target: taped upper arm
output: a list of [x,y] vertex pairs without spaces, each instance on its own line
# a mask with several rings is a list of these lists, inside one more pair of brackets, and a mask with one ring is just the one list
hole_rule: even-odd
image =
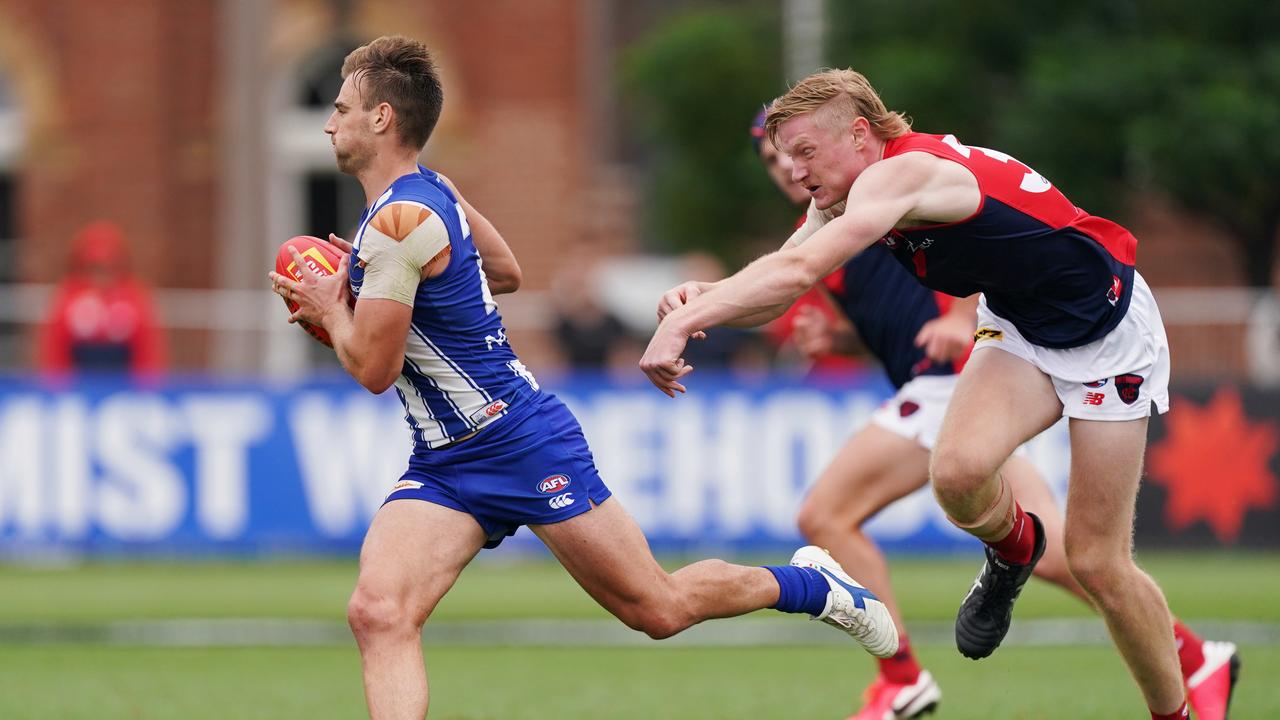
[[361,288],[361,297],[387,298],[412,306],[425,267],[435,259],[450,250],[449,233],[442,219],[423,204],[407,201],[389,203],[379,209],[365,228],[358,257],[365,265],[365,278]]

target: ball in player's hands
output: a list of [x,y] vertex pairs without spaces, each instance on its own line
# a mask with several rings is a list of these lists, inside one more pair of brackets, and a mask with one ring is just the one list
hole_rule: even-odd
[[[289,249],[294,248],[310,270],[321,276],[327,276],[335,273],[339,265],[341,255],[333,245],[316,237],[308,236],[296,236],[284,242],[280,247],[276,257],[275,269],[278,274],[301,280],[303,271],[294,260]],[[299,321],[299,325],[314,338],[327,346],[332,347],[332,342],[325,330],[304,321]],[[299,306],[291,300],[282,298],[291,313],[296,312]]]

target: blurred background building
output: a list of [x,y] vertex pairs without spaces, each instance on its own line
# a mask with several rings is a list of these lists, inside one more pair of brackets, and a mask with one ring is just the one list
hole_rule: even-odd
[[[1140,238],[1137,263],[1158,298],[1173,349],[1172,412],[1152,420],[1135,547],[1179,614],[1208,638],[1240,643],[1246,668],[1232,717],[1280,718],[1280,692],[1266,681],[1280,666],[1280,146],[1280,3],[1251,0],[1077,0],[1071,3],[941,0],[0,0],[0,718],[298,718],[363,716],[357,659],[343,614],[367,524],[404,468],[410,441],[395,393],[371,396],[343,374],[329,351],[292,326],[266,278],[280,243],[297,234],[351,236],[364,199],[354,180],[337,173],[324,127],[347,51],[392,32],[422,39],[435,52],[445,82],[445,112],[421,160],[448,175],[503,233],[524,268],[524,287],[497,299],[514,347],[534,375],[579,416],[602,475],[659,553],[785,558],[799,542],[795,513],[811,482],[893,390],[866,358],[813,373],[777,324],[764,332],[711,331],[685,395],[673,400],[655,391],[636,368],[662,292],[686,278],[714,279],[779,246],[799,214],[768,180],[747,131],[761,106],[818,66],[856,67],[923,132],[951,132],[968,145],[998,148],[1037,169],[1084,209],[1123,222]],[[428,625],[434,713],[444,717],[843,717],[866,678],[845,646],[759,618],[700,626],[686,644],[656,650],[610,618],[522,530],[469,568]],[[883,510],[866,529],[889,552],[912,639],[946,687],[946,717],[1127,717],[1143,710],[1100,622],[1072,599],[1032,583],[1005,650],[978,666],[954,655],[954,608],[973,575],[977,543],[945,520],[926,487]],[[1062,422],[1028,445],[1028,454],[1061,498],[1071,448]]]
[[[499,302],[514,345],[534,372],[569,384],[601,374],[624,389],[642,380],[634,365],[652,328],[659,293],[682,279],[728,272],[781,243],[795,222],[795,211],[770,187],[746,132],[760,106],[819,65],[853,66],[867,73],[891,107],[909,111],[921,131],[953,132],[968,144],[996,146],[1035,167],[1083,207],[1126,223],[1140,239],[1138,263],[1160,302],[1173,347],[1175,390],[1200,401],[1236,392],[1236,419],[1273,415],[1280,374],[1280,302],[1275,294],[1280,211],[1280,9],[1240,2],[1146,4],[1096,0],[1052,10],[987,3],[849,1],[505,0],[477,3],[376,0],[141,0],[109,4],[68,0],[0,0],[0,257],[0,368],[9,382],[21,383],[38,367],[41,332],[73,263],[77,234],[94,221],[110,221],[131,247],[130,273],[150,297],[169,376],[250,383],[338,373],[330,353],[284,321],[285,311],[265,280],[279,243],[293,235],[351,234],[362,207],[359,187],[336,170],[323,126],[340,83],[339,68],[347,51],[383,33],[421,37],[437,54],[447,92],[444,114],[422,160],[451,177],[502,231],[523,265],[525,286]],[[806,370],[759,335],[717,331],[703,348],[707,364],[737,367],[722,388],[737,392],[770,371],[792,379]],[[623,466],[629,441],[592,438]],[[27,482],[21,473],[0,471],[0,497]],[[1255,503],[1276,512],[1273,473]],[[1272,474],[1274,451],[1257,459]]]
[[[32,334],[67,263],[77,228],[98,217],[116,221],[134,245],[136,274],[155,289],[176,370],[228,374],[288,373],[326,358],[282,322],[262,277],[279,242],[294,234],[350,233],[362,205],[355,183],[336,172],[322,126],[340,81],[337,72],[346,51],[381,32],[400,32],[424,39],[438,54],[448,92],[444,116],[423,160],[451,176],[503,231],[525,266],[526,288],[503,308],[517,345],[535,367],[560,364],[550,288],[583,246],[602,257],[712,249],[732,267],[777,243],[789,221],[756,172],[741,131],[757,106],[818,64],[852,64],[867,70],[891,105],[912,111],[920,129],[953,129],[969,142],[1003,147],[1057,180],[1078,203],[1124,219],[1141,239],[1139,263],[1161,300],[1181,377],[1280,379],[1274,293],[1277,200],[1275,133],[1252,132],[1274,111],[1275,60],[1263,37],[1232,38],[1232,53],[1217,52],[1233,9],[1216,22],[1183,26],[1175,3],[1154,22],[1133,6],[1046,25],[1016,12],[985,19],[1008,34],[996,43],[979,33],[954,32],[947,49],[967,59],[959,67],[931,64],[925,53],[904,53],[883,31],[896,17],[879,3],[679,3],[668,0],[546,0],[542,2],[402,3],[389,0],[181,0],[109,4],[0,0],[0,252],[0,364],[13,371],[32,367]],[[1167,62],[1165,72],[1134,71],[1135,77],[1105,76],[1107,57],[1055,67],[1072,48],[1074,32],[1091,24]],[[1182,164],[1162,163],[1159,118],[1123,125],[1118,119],[1137,101],[1175,120],[1192,151]],[[1177,73],[1198,54],[1215,58],[1226,77]],[[605,286],[605,303],[629,303],[630,294]],[[961,24],[968,22],[939,2],[932,11]],[[1025,112],[1038,112],[1044,126],[1028,131]],[[1252,103],[1247,118],[1234,109],[1241,93]],[[1031,108],[1009,120],[998,115],[1016,107]],[[1249,155],[1223,162],[1223,151]]]

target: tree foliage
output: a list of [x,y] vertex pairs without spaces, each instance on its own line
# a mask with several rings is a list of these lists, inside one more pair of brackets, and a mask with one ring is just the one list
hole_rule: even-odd
[[1085,0],[1069,4],[923,1],[908,3],[868,0],[831,4],[832,65],[860,68],[877,84],[891,106],[910,110],[919,120],[917,129],[953,132],[969,143],[998,147],[1031,164],[1089,211],[1120,216],[1135,190],[1164,193],[1188,209],[1215,219],[1238,239],[1243,272],[1253,285],[1269,285],[1275,260],[1280,215],[1280,5],[1231,0],[1208,3],[1180,0],[1156,2]]
[[[829,0],[827,64],[864,71],[892,109],[907,111],[920,131],[954,132],[963,142],[999,148],[1034,166],[1090,212],[1121,217],[1134,192],[1161,192],[1188,209],[1215,219],[1238,239],[1242,266],[1251,284],[1269,285],[1276,260],[1280,213],[1280,4],[1235,0],[1079,0],[1073,3],[1010,3],[999,0]],[[776,9],[753,5],[751,11],[703,11],[675,18],[632,51],[627,64],[628,87],[644,100],[655,144],[654,191],[655,231],[679,244],[723,247],[769,220],[763,210],[781,207],[745,146],[743,128],[758,104],[782,91],[779,66],[781,28]]]
[[659,250],[711,250],[735,266],[740,264],[744,238],[784,234],[795,213],[771,186],[751,148],[748,131],[752,120],[763,104],[782,92],[777,6],[759,3],[749,6],[700,8],[681,14],[633,47],[623,58],[622,79],[646,138],[648,172],[648,232]]

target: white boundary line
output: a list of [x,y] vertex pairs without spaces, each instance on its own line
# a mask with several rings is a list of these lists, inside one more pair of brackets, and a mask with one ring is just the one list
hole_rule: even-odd
[[[828,645],[850,645],[849,639],[820,625],[779,619],[743,618],[703,623],[669,640],[655,641],[612,620],[445,621],[427,625],[424,643],[436,646],[527,646],[586,647],[673,646],[704,647]],[[0,645],[100,644],[123,646],[198,647],[305,646],[347,645],[353,641],[345,622],[275,619],[184,619],[180,620],[129,621],[89,625],[24,624],[0,626]],[[1103,646],[1111,644],[1104,625],[1097,619],[1040,619],[1014,622],[1005,646]],[[1237,621],[1200,621],[1187,624],[1206,639],[1231,641],[1243,645],[1280,645],[1280,624]],[[952,623],[931,622],[911,624],[911,637],[915,645],[952,645],[954,639]]]

